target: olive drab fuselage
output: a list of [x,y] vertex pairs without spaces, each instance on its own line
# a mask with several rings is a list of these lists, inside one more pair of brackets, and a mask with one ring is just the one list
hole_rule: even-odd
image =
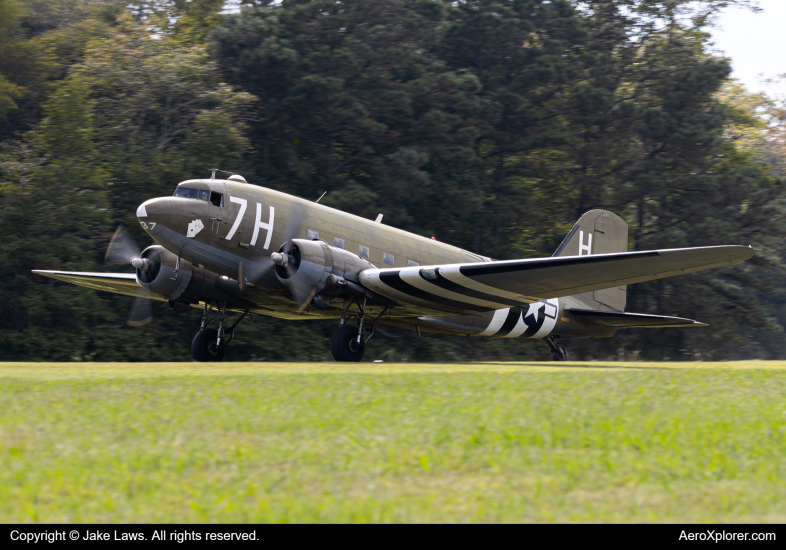
[[[336,303],[325,309],[307,307],[300,311],[294,311],[291,294],[270,268],[270,257],[288,239],[320,240],[332,247],[341,248],[378,268],[440,265],[490,261],[490,259],[454,246],[267,188],[239,182],[215,179],[194,179],[180,183],[175,194],[196,193],[196,197],[169,196],[148,200],[139,207],[137,214],[141,226],[152,238],[171,253],[201,269],[217,274],[216,285],[240,300],[229,306],[239,310],[247,309],[259,314],[287,319],[314,319],[337,318],[341,317],[341,303]],[[397,303],[380,322],[389,325],[456,334],[511,337],[520,336],[540,338],[554,332],[582,335],[588,332],[579,321],[571,321],[567,308],[586,307],[578,297],[541,302],[542,310],[533,312],[533,305],[523,303],[521,308],[508,308],[472,314],[450,315],[425,303]],[[493,332],[511,321],[515,315],[519,323],[503,334]],[[611,336],[614,330],[600,332],[594,326],[591,330],[593,336]],[[525,325],[528,312],[530,321],[540,315],[539,327]],[[384,307],[369,305],[369,315],[379,314]]]

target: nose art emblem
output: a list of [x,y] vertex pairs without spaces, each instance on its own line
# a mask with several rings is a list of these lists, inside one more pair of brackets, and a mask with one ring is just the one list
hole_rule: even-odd
[[196,236],[204,227],[203,223],[199,218],[189,223],[188,227],[187,236],[188,238],[192,238]]

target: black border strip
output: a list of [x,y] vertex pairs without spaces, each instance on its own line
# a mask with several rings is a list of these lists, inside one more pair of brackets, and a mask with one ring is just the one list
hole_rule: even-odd
[[[167,523],[159,525],[131,524],[9,524],[0,526],[0,538],[6,541],[5,546],[32,548],[38,543],[85,542],[92,547],[115,545],[120,541],[132,545],[158,546],[171,548],[175,543],[185,548],[212,542],[223,542],[226,547],[260,547],[271,540],[270,527],[264,525],[222,524],[203,525],[192,523],[187,524]],[[786,525],[780,524],[751,525],[745,524],[725,524],[718,526],[707,524],[583,524],[536,524],[526,526],[527,533],[533,533],[532,538],[555,539],[579,546],[586,545],[586,540],[644,540],[660,546],[699,543],[730,542],[729,547],[735,547],[735,542],[763,542],[759,546],[766,548],[780,548],[786,535]],[[462,533],[447,534],[447,544],[466,542],[467,536]],[[448,521],[460,521],[466,517],[460,511],[447,514]],[[306,541],[311,540],[318,544],[326,537],[320,532],[309,539],[307,535],[301,538]],[[656,521],[666,521],[672,517],[667,511],[659,510]],[[596,522],[603,521],[606,516],[596,513],[593,517]],[[94,537],[101,534],[101,540],[88,540],[88,532]],[[241,517],[236,514],[230,516],[230,521],[240,521]],[[627,503],[619,502],[615,509],[622,510]],[[96,514],[88,514],[86,520],[96,519]],[[718,521],[720,517],[716,513],[710,520]],[[409,542],[403,536],[394,541]],[[130,521],[139,521],[137,513]],[[161,517],[160,521],[166,521],[170,517]]]

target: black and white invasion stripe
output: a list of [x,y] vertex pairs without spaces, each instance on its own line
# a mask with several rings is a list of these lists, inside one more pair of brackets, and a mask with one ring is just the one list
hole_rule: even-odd
[[484,336],[511,337],[525,336],[539,338],[547,327],[544,337],[554,326],[558,309],[558,300],[539,301],[536,297],[524,296],[478,283],[462,273],[460,264],[437,267],[412,267],[396,269],[369,270],[360,274],[363,285],[390,298],[448,312],[463,314],[474,314],[494,311],[490,324],[480,335]]

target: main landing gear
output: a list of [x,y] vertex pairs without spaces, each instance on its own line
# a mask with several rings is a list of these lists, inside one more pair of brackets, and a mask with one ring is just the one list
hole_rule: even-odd
[[549,336],[544,339],[551,349],[552,353],[552,357],[553,361],[568,361],[568,353],[565,349],[555,343],[555,337]]
[[[219,362],[223,361],[225,349],[234,336],[234,329],[249,312],[245,311],[228,330],[224,330],[224,317],[227,304],[215,305],[217,316],[207,317],[214,305],[206,302],[200,329],[192,340],[191,350],[194,360],[201,362]],[[207,328],[212,321],[217,321],[217,328]]]
[[[373,337],[375,325],[390,308],[386,307],[369,325],[364,325],[366,298],[364,297],[361,303],[359,298],[354,298],[360,313],[348,313],[348,308],[353,304],[344,298],[342,314],[338,330],[334,334],[331,340],[331,351],[336,361],[343,362],[360,362],[364,356],[366,343]],[[347,324],[347,321],[354,317],[359,321],[357,327]],[[371,332],[366,336],[367,329]]]

